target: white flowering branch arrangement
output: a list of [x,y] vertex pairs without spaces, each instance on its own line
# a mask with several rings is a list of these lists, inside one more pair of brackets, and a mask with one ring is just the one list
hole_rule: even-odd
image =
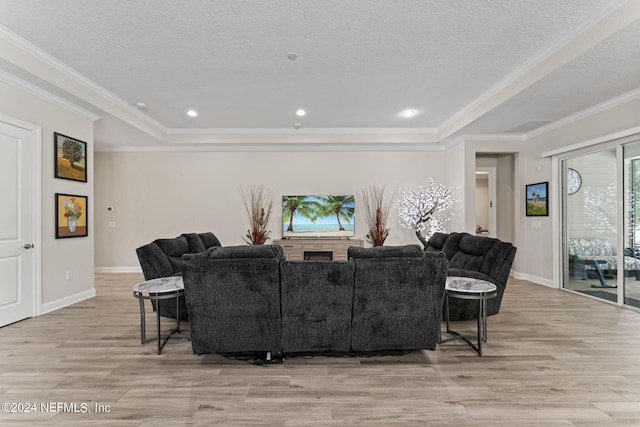
[[436,185],[431,177],[429,187],[424,188],[421,186],[418,191],[409,190],[407,193],[400,189],[400,200],[398,208],[398,215],[400,224],[404,227],[414,230],[418,238],[426,248],[428,245],[428,238],[436,232],[440,232],[445,231],[444,226],[445,222],[451,218],[452,214],[446,212],[455,202],[453,195],[456,189],[445,186],[441,184]]

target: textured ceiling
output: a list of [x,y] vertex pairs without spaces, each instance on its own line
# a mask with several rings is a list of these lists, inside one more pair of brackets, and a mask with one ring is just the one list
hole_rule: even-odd
[[[96,125],[96,143],[104,146],[192,142],[255,141],[254,132],[282,132],[266,142],[290,141],[341,142],[346,132],[355,132],[354,140],[381,131],[391,135],[377,142],[437,142],[470,133],[502,133],[523,122],[533,120],[555,121],[640,87],[640,10],[632,2],[603,0],[411,0],[235,1],[113,0],[1,0],[0,5],[0,36],[44,62],[37,65],[8,50],[0,50],[0,69],[103,117]],[[89,80],[81,87],[55,74],[61,69],[77,81]],[[413,107],[418,113],[412,120],[399,117],[400,110]],[[191,107],[200,113],[195,119],[184,115]],[[297,108],[306,108],[307,117],[295,117]],[[134,108],[137,101],[148,105],[142,113]],[[286,57],[292,50],[299,55],[295,62]],[[303,126],[297,131],[292,128],[297,121]],[[172,135],[183,135],[182,140],[172,140]]]

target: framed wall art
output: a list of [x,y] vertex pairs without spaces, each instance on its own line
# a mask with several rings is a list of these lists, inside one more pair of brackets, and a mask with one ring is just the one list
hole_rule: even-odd
[[54,177],[57,178],[83,182],[87,182],[87,143],[55,132],[54,135],[55,163],[54,168],[55,172]]
[[56,231],[56,239],[62,238],[83,237],[88,236],[88,196],[75,195],[55,193]]
[[526,216],[549,216],[548,193],[548,182],[539,183],[526,185]]

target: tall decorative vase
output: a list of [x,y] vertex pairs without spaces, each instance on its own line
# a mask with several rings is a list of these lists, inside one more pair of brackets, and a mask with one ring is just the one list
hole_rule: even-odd
[[77,219],[73,218],[68,218],[68,225],[69,233],[70,231],[72,233],[76,231],[77,223]]

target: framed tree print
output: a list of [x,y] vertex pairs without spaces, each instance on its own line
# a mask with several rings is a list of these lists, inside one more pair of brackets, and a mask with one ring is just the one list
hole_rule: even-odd
[[548,182],[539,183],[526,185],[526,216],[549,216],[548,193]]
[[54,166],[55,173],[54,177],[57,178],[83,182],[87,182],[87,145],[85,142],[54,132],[55,165]]
[[86,196],[55,193],[56,228],[56,239],[62,238],[83,237],[88,236],[88,197]]

